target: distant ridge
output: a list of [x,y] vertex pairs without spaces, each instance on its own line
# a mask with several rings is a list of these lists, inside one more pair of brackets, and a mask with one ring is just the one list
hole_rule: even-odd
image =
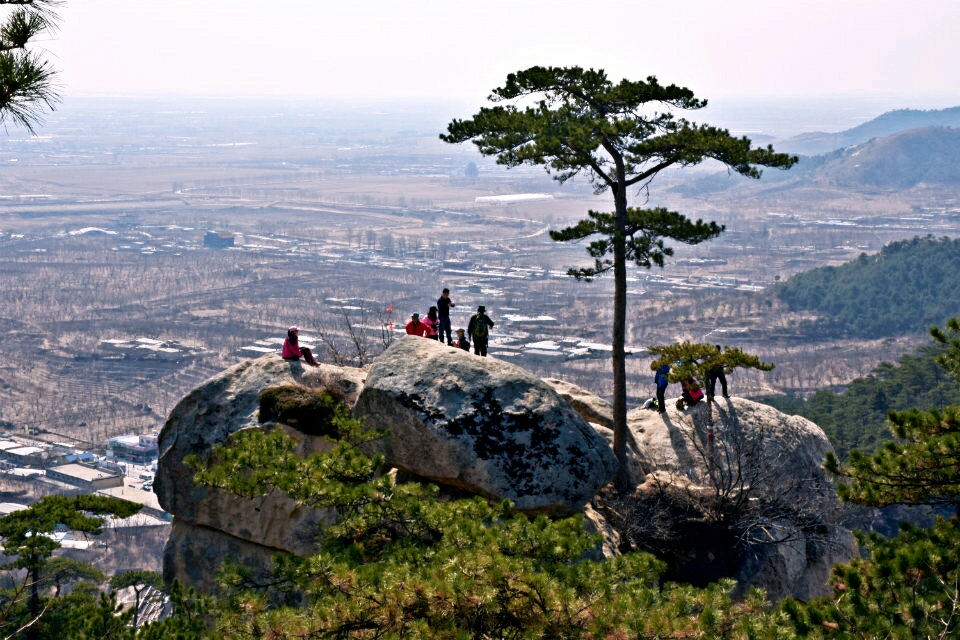
[[863,144],[841,150],[826,156],[822,165],[812,170],[809,177],[814,181],[830,183],[838,186],[858,189],[901,190],[923,185],[960,186],[960,128],[937,126],[911,129],[871,140]]
[[[838,188],[855,192],[882,192],[901,191],[928,186],[955,189],[960,186],[960,128],[939,126],[916,128],[881,137],[873,138],[863,143],[813,157],[801,157],[800,162],[789,172],[766,171],[763,175],[759,188],[774,187],[781,191],[796,188],[823,187]],[[734,189],[755,189],[753,184],[732,178],[728,173],[718,173],[691,180],[674,188],[679,193],[686,195],[700,195]]]
[[810,156],[826,154],[841,149],[866,142],[872,139],[888,136],[911,129],[922,127],[960,127],[960,106],[939,110],[918,110],[904,109],[887,112],[874,119],[848,130],[837,133],[829,133],[817,132],[804,134],[775,142],[774,146],[778,151]]

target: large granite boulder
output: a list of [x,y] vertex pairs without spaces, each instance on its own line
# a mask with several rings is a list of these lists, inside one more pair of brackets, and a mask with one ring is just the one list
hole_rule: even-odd
[[[215,585],[216,572],[208,573],[200,568],[218,566],[226,558],[242,557],[251,564],[268,565],[270,557],[278,550],[307,555],[315,549],[318,527],[333,520],[334,514],[304,507],[277,491],[258,498],[243,498],[223,489],[198,485],[193,482],[194,470],[183,461],[190,454],[204,460],[215,445],[225,443],[231,434],[246,428],[259,428],[259,394],[269,387],[292,385],[338,389],[350,404],[355,402],[365,375],[362,370],[330,366],[306,367],[299,362],[287,362],[276,356],[267,356],[239,364],[206,381],[183,398],[170,414],[159,438],[160,458],[153,488],[161,506],[174,516],[174,532],[165,549],[165,577],[203,588]],[[312,437],[286,425],[285,431],[297,442],[297,450],[303,455],[324,450],[330,443],[323,438]],[[203,535],[183,535],[183,531],[203,532]]]
[[388,430],[389,434],[380,445],[388,463],[408,473],[487,497],[511,500],[521,511],[560,514],[579,510],[616,473],[617,463],[609,448],[585,420],[541,380],[517,366],[491,358],[482,358],[437,342],[407,337],[393,344],[373,362],[354,411],[369,427]]
[[[833,564],[852,559],[856,552],[851,532],[841,524],[842,507],[821,464],[832,447],[822,429],[805,418],[787,415],[767,405],[740,398],[730,398],[699,404],[681,412],[670,401],[665,414],[641,408],[627,414],[630,437],[628,472],[637,475],[631,479],[638,486],[637,499],[647,505],[669,503],[717,517],[723,509],[731,520],[737,518],[744,551],[734,575],[742,585],[762,586],[773,599],[789,596],[805,598],[828,593],[827,583]],[[704,569],[705,559],[690,556],[696,570]]]
[[[565,513],[581,508],[615,472],[615,460],[602,439],[551,389],[521,369],[490,358],[481,358],[423,338],[406,338],[378,357],[370,371],[323,365],[317,369],[271,356],[246,361],[211,378],[184,397],[171,413],[160,436],[160,460],[154,486],[160,505],[174,516],[173,532],[165,550],[165,576],[205,589],[215,587],[216,569],[225,559],[239,559],[259,571],[268,571],[271,555],[281,550],[304,556],[315,552],[318,530],[335,519],[334,512],[303,507],[276,490],[257,498],[241,497],[222,489],[194,484],[194,470],[183,461],[190,455],[204,461],[214,448],[239,430],[279,426],[296,441],[298,454],[305,455],[326,450],[331,442],[296,420],[260,423],[269,418],[267,404],[261,404],[261,393],[286,389],[335,390],[370,428],[387,428],[391,435],[370,445],[385,454],[386,465],[446,485],[498,500],[512,499],[520,510]],[[365,379],[374,380],[374,386],[365,391]]]
[[[636,492],[608,514],[623,510],[631,524],[603,522],[604,552],[617,548],[618,538],[683,529],[679,521],[715,506],[716,497],[737,499],[747,492],[748,516],[769,533],[764,544],[751,545],[747,552],[722,568],[724,575],[735,575],[742,587],[762,586],[773,599],[788,596],[806,598],[829,593],[827,582],[833,564],[851,560],[857,553],[851,532],[844,526],[850,511],[842,508],[821,464],[832,447],[821,429],[803,417],[786,415],[772,407],[738,397],[701,404],[684,411],[676,409],[674,400],[668,400],[666,414],[638,408],[628,413],[628,429],[626,471]],[[577,386],[561,380],[545,380],[585,418],[612,445],[612,407],[602,399]],[[708,563],[728,561],[711,553],[710,540],[702,544],[674,538],[677,547],[664,553],[674,553],[674,562],[688,562],[690,573],[708,573]],[[709,527],[686,529],[710,538]]]

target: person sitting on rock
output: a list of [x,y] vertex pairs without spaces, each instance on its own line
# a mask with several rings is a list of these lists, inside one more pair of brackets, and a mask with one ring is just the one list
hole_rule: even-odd
[[465,330],[462,328],[458,328],[456,332],[457,337],[455,341],[450,344],[461,349],[469,352],[470,344],[465,334]]
[[296,326],[292,326],[288,329],[287,336],[282,347],[281,356],[284,360],[291,361],[298,361],[302,356],[306,362],[312,366],[320,366],[314,358],[310,349],[306,347],[299,346],[298,339],[299,328]]
[[419,313],[413,313],[410,321],[406,324],[405,329],[407,335],[411,335],[423,337],[428,337],[430,328],[426,323],[421,322]]
[[691,407],[695,405],[704,398],[704,393],[695,379],[691,377],[681,381],[682,393],[681,397],[677,402],[677,408],[681,410]]

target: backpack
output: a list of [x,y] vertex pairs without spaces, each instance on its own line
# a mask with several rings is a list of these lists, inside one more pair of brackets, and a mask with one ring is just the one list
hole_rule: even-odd
[[473,317],[474,325],[472,332],[473,337],[484,339],[488,337],[488,332],[489,328],[483,315],[478,314]]

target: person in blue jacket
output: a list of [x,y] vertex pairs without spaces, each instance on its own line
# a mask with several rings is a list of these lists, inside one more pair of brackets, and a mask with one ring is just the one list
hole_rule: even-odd
[[670,364],[665,364],[656,370],[655,377],[657,404],[657,410],[661,413],[666,413],[665,392],[669,382]]

